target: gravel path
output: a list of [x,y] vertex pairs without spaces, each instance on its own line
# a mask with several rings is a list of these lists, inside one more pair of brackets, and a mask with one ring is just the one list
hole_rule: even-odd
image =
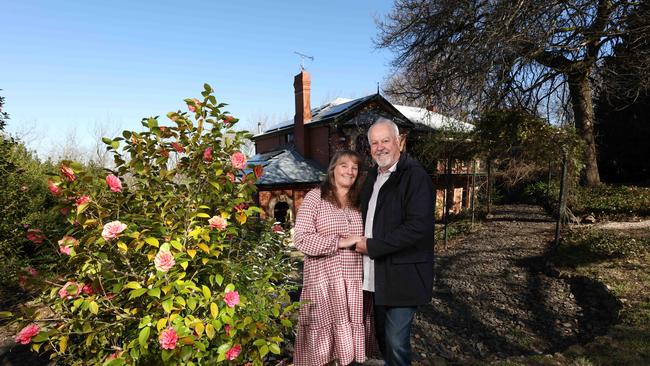
[[602,296],[609,297],[608,293],[597,284],[588,283],[579,278],[562,279],[545,275],[543,256],[553,238],[554,224],[540,207],[523,205],[497,206],[491,218],[475,232],[450,243],[445,251],[437,244],[436,253],[436,281],[433,302],[421,310],[416,319],[412,343],[417,354],[418,363],[424,365],[457,364],[469,364],[479,361],[495,361],[513,357],[557,352],[571,345],[603,333],[612,320],[611,315],[602,305]]

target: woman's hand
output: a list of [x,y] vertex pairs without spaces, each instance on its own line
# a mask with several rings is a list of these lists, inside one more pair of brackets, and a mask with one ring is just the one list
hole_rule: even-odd
[[353,246],[359,241],[363,238],[359,236],[350,236],[348,237],[343,237],[339,239],[338,248],[342,249],[343,248],[349,248]]

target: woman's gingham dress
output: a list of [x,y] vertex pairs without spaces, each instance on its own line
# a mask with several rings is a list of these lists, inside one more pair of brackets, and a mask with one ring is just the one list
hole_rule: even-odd
[[355,361],[363,364],[366,354],[365,343],[366,333],[373,331],[364,327],[362,279],[363,268],[361,255],[350,249],[338,249],[339,238],[354,235],[359,236],[363,235],[363,225],[360,212],[346,208],[342,209],[322,199],[320,189],[314,189],[307,194],[299,210],[294,230],[294,241],[297,248],[305,254],[301,300],[306,303],[300,308],[298,330],[295,347],[294,366],[320,366],[336,360],[343,366]]

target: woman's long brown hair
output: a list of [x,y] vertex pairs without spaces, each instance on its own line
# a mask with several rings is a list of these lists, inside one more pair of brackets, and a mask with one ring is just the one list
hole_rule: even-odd
[[358,174],[353,184],[350,188],[347,194],[347,202],[349,207],[359,210],[360,177],[359,175],[362,170],[361,167],[362,158],[358,153],[351,150],[342,150],[336,152],[330,161],[327,171],[327,175],[321,185],[321,198],[335,205],[340,208],[344,207],[343,203],[339,201],[335,193],[336,189],[334,178],[334,171],[337,165],[342,158],[347,157],[351,159],[358,167]]

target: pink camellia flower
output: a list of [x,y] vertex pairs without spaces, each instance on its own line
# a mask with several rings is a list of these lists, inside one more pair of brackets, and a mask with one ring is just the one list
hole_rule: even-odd
[[276,224],[272,226],[272,232],[277,233],[283,233],[283,229],[281,225],[280,224]]
[[239,355],[241,351],[241,346],[238,344],[229,349],[226,353],[225,356],[227,360],[235,360]]
[[172,328],[168,328],[161,333],[159,339],[160,344],[162,349],[175,349],[178,338],[176,331]]
[[73,170],[69,167],[65,165],[61,165],[60,171],[70,182],[74,181],[76,178],[76,177]]
[[60,246],[59,249],[60,253],[64,254],[70,256],[71,246]]
[[27,239],[35,244],[39,245],[42,244],[45,239],[45,235],[38,229],[32,229],[28,231],[26,235]]
[[102,237],[107,241],[117,238],[121,232],[123,232],[127,227],[127,225],[122,223],[119,221],[114,221],[108,223],[104,225],[102,233]]
[[58,186],[58,185],[54,183],[51,179],[48,179],[48,188],[50,191],[54,196],[58,196],[61,194],[61,190]]
[[233,174],[229,172],[226,174],[230,182],[233,183],[235,182],[235,178],[234,174]]
[[32,338],[37,335],[40,331],[40,327],[36,324],[30,324],[22,329],[16,336],[15,340],[17,343],[25,345],[30,343]]
[[209,147],[205,149],[203,153],[203,160],[206,162],[211,162],[212,160],[212,151],[213,151],[212,147]]
[[185,152],[185,150],[183,146],[180,143],[176,142],[172,142],[171,145],[177,153],[181,153]]
[[161,250],[156,256],[154,260],[155,268],[162,272],[167,272],[175,265],[175,261],[173,256],[171,252],[166,250]]
[[227,227],[228,223],[226,219],[220,216],[214,216],[208,220],[208,222],[211,228],[214,229],[216,228],[220,230],[224,230]]
[[88,295],[92,295],[95,293],[93,289],[91,284],[85,284],[82,288],[81,292],[84,294]]
[[243,169],[246,167],[246,163],[247,161],[246,156],[242,153],[238,151],[234,153],[233,153],[231,157],[231,165],[237,169]]
[[38,271],[33,267],[30,266],[25,269],[27,273],[28,273],[34,277],[36,277],[38,275]]
[[80,205],[87,204],[89,201],[90,203],[90,197],[86,195],[82,195],[82,196],[78,198],[75,202],[76,202],[77,206],[82,206]]
[[[60,298],[65,299],[72,299],[77,296],[81,293],[81,285],[73,281],[68,281],[58,292]],[[68,292],[68,287],[70,287],[71,286],[75,286],[77,287],[76,291],[73,295],[72,293]]]
[[78,240],[73,237],[69,236],[64,236],[61,240],[57,241],[60,246],[76,246],[79,244]]
[[233,308],[240,303],[240,300],[239,295],[237,291],[229,291],[231,292],[226,292],[224,296],[224,301],[228,307]]
[[112,192],[121,192],[122,188],[122,186],[121,182],[118,177],[112,174],[109,174],[106,178],[106,182]]

